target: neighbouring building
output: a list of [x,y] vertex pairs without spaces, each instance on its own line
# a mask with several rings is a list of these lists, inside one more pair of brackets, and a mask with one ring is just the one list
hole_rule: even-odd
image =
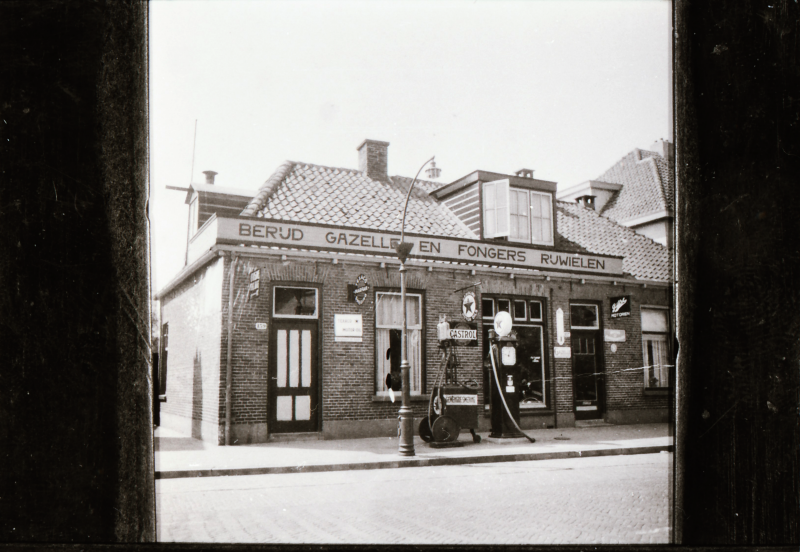
[[571,186],[558,193],[558,198],[565,201],[578,201],[595,210],[601,215],[630,228],[672,249],[674,222],[674,147],[669,141],[659,140],[646,150],[634,149],[596,179]]
[[[210,171],[206,184],[189,186],[186,201],[191,211],[185,268],[157,294],[161,307],[162,425],[214,443],[224,444],[227,427],[231,444],[265,442],[280,438],[333,438],[396,435],[399,400],[393,403],[386,376],[399,371],[401,317],[399,263],[393,246],[399,241],[402,206],[412,179],[388,175],[388,143],[366,139],[358,149],[359,169],[337,168],[287,161],[253,194],[214,186]],[[406,275],[411,395],[416,419],[426,416],[429,394],[440,372],[441,349],[437,340],[437,324],[443,316],[455,327],[476,330],[477,339],[458,343],[459,380],[478,386],[482,429],[490,428],[486,334],[497,311],[511,312],[519,341],[521,419],[523,428],[569,427],[584,419],[626,423],[668,421],[671,390],[672,299],[671,258],[666,247],[580,202],[556,200],[556,182],[534,179],[532,170],[523,169],[510,175],[478,170],[448,184],[419,180],[410,194],[405,239],[414,243]]]

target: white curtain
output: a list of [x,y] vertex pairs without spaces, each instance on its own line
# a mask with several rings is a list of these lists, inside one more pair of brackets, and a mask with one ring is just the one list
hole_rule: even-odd
[[[387,359],[387,351],[390,346],[390,329],[402,329],[402,304],[400,294],[390,293],[376,293],[376,389],[379,394],[385,394],[389,392],[385,384],[386,376],[391,370],[390,359]],[[410,366],[411,394],[421,394],[421,295],[406,294],[407,322],[408,358]]]
[[659,335],[643,336],[645,371],[645,387],[668,387],[668,354],[666,337]]
[[390,373],[391,369],[390,359],[387,358],[387,352],[390,347],[390,329],[377,329],[376,334],[376,389],[378,393],[387,393],[388,389],[385,384],[386,380],[386,376]]

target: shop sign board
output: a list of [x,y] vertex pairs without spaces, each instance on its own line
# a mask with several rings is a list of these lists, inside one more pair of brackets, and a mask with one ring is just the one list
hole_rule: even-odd
[[571,347],[554,347],[554,357],[557,358],[567,359],[571,358]]
[[249,275],[248,294],[249,299],[256,297],[258,297],[259,293],[260,275],[260,269],[256,269],[251,271]]
[[558,308],[556,312],[556,323],[557,337],[557,341],[559,345],[563,345],[565,341],[564,322],[564,314],[562,309]]
[[626,342],[626,334],[625,330],[617,329],[604,329],[604,341],[609,342]]
[[356,280],[355,284],[348,284],[348,302],[355,302],[361,306],[366,300],[370,287],[366,277],[364,274],[360,274]]
[[611,319],[631,316],[631,307],[630,296],[610,297],[611,311]]
[[478,405],[477,394],[444,394],[443,397],[446,404],[450,406],[457,405]]
[[473,323],[458,322],[455,327],[449,330],[449,337],[455,341],[456,345],[463,346],[478,347],[477,336],[477,324]]
[[[396,256],[395,246],[399,243],[399,236],[395,233],[307,223],[289,223],[285,221],[257,218],[246,218],[218,217],[201,231],[216,234],[216,243],[273,246],[315,250]],[[520,244],[509,245],[483,241],[405,234],[405,241],[415,244],[410,258],[463,262],[474,264],[499,265],[542,270],[622,275],[622,257],[544,250]]]
[[334,314],[334,337],[336,342],[362,342],[363,330],[363,320],[361,314]]

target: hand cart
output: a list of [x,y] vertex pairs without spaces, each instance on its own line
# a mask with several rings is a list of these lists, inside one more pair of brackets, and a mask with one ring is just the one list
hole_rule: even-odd
[[433,388],[429,402],[428,416],[422,419],[419,426],[419,436],[433,447],[455,446],[461,429],[469,429],[474,443],[479,443],[481,438],[475,431],[478,427],[478,382],[458,383],[458,362],[455,345],[451,339],[440,340],[442,355],[439,373],[436,384]]

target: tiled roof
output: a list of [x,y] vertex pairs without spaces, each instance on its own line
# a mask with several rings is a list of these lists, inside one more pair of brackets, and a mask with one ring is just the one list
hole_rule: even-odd
[[568,240],[569,244],[562,242],[561,248],[568,250],[583,251],[600,254],[623,256],[623,270],[639,279],[670,281],[672,269],[671,257],[666,247],[650,239],[599,214],[592,209],[581,206],[574,202],[556,201],[557,230],[563,240]]
[[[359,170],[327,167],[286,161],[265,183],[241,214],[289,221],[330,224],[396,232],[400,231],[402,208],[411,178],[394,176],[386,182],[371,179]],[[556,201],[556,234],[554,248],[560,251],[592,253],[624,257],[623,270],[639,279],[669,281],[671,274],[671,260],[666,247],[589,209],[572,202]],[[428,194],[442,185],[418,179],[410,198],[406,221],[406,232],[469,239],[478,239],[451,210]]]
[[674,171],[666,159],[656,152],[634,149],[595,180],[623,185],[622,189],[603,207],[601,214],[613,220],[623,222],[640,217],[664,211],[673,212],[673,203]]
[[[313,164],[286,162],[267,181],[242,214],[282,220],[339,225],[400,232],[403,203],[412,178],[392,177],[388,183],[372,179],[359,170],[326,167]],[[427,194],[441,185],[436,183],[418,180],[409,200],[405,228],[407,232],[475,239],[475,235],[446,207]]]

